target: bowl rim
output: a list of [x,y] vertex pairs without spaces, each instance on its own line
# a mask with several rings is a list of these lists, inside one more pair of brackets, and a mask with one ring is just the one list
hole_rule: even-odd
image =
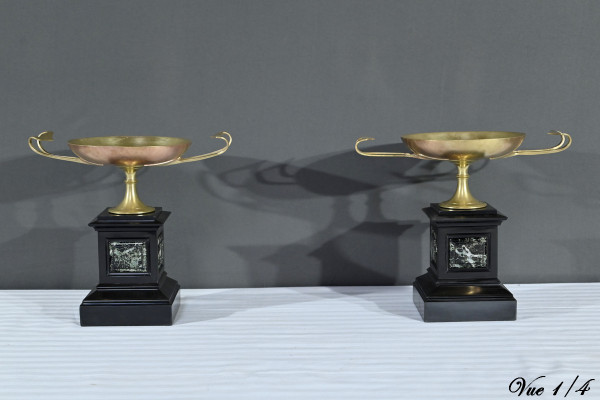
[[[521,132],[505,131],[441,131],[439,132],[428,132],[407,134],[400,137],[404,140],[435,141],[470,141],[507,139],[512,138],[523,138],[527,135]],[[446,134],[470,134],[468,133],[477,134],[493,134],[488,137],[458,138],[451,138],[447,137],[442,139],[443,138],[428,137],[430,136]]]
[[[117,135],[113,136],[102,136],[90,137],[71,139],[67,142],[69,146],[102,147],[127,147],[131,148],[150,147],[170,147],[182,145],[191,145],[191,141],[189,139],[174,137],[159,136],[127,135]],[[151,139],[156,142],[164,141],[166,143],[144,144],[138,145],[134,143],[128,144],[124,144],[110,143],[110,140],[116,141],[123,140],[132,140],[143,138]],[[102,143],[102,141],[107,141],[107,143]]]

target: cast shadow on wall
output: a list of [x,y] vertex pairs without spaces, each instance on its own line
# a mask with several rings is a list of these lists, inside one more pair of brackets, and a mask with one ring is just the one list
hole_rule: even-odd
[[[591,182],[589,171],[597,171],[600,167],[600,158],[597,154],[578,151],[578,142],[574,142],[573,148],[559,154],[560,158],[546,158],[522,157],[522,163],[526,166],[521,173],[516,175],[513,180],[516,189],[540,198],[549,199],[549,203],[555,205],[555,212],[563,216],[569,216],[561,220],[571,225],[565,230],[574,232],[568,236],[564,232],[566,227],[553,222],[553,230],[546,233],[547,246],[560,249],[560,253],[565,253],[569,263],[560,264],[560,268],[520,271],[521,274],[527,273],[527,282],[600,282],[600,273],[597,267],[597,244],[600,238],[597,228],[600,219],[597,211],[600,206],[600,186]],[[546,256],[542,255],[539,259],[542,263]]]
[[[232,246],[231,250],[246,262],[250,277],[258,277],[266,270],[259,265],[268,265],[274,276],[270,277],[268,286],[367,286],[409,284],[424,271],[421,254],[421,240],[429,225],[418,220],[395,220],[383,215],[381,210],[383,192],[401,185],[411,185],[432,180],[455,180],[455,171],[437,173],[433,170],[439,163],[432,161],[418,162],[402,158],[367,158],[350,151],[290,162],[280,163],[224,155],[210,160],[205,164],[209,171],[200,174],[199,181],[205,191],[223,200],[253,210],[300,217],[321,227],[309,237],[283,245]],[[329,210],[299,211],[299,201],[308,199],[311,208],[315,199],[329,199],[326,206]],[[216,178],[240,192],[240,196],[223,196],[209,183]],[[351,209],[354,200],[367,210],[359,217]],[[369,151],[398,151],[392,145],[370,147]],[[411,197],[395,199],[398,208],[405,202],[421,201]],[[266,284],[256,278],[253,286],[262,286]]]
[[[39,199],[48,195],[64,195],[72,193],[80,193],[89,190],[96,190],[117,184],[113,183],[108,184],[104,182],[105,178],[114,173],[115,169],[111,167],[97,167],[50,159],[33,154],[17,158],[2,163],[2,174],[0,174],[0,185],[3,189],[0,193],[0,204],[8,204],[24,200]],[[54,154],[72,156],[73,154],[67,151],[61,151]]]
[[[72,288],[77,278],[76,268],[90,268],[90,265],[75,266],[74,257],[74,243],[89,229],[84,223],[79,229],[63,226],[53,220],[53,203],[63,196],[90,191],[94,191],[119,184],[111,175],[115,172],[113,168],[100,168],[52,160],[32,154],[3,162],[0,177],[0,204],[4,227],[14,232],[24,232],[12,238],[9,234],[1,236],[0,251],[4,258],[12,268],[12,272],[6,275],[0,284],[0,289],[35,288],[43,289]],[[65,150],[56,154],[69,155]]]

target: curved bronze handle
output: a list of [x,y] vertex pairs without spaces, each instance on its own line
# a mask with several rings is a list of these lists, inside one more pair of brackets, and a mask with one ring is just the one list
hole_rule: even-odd
[[562,132],[553,130],[547,133],[550,135],[561,135],[561,140],[559,144],[553,147],[547,149],[527,150],[516,150],[506,155],[493,158],[489,159],[499,159],[506,158],[519,155],[533,155],[548,154],[560,152],[565,150],[570,147],[572,143],[572,139],[570,135]]
[[232,136],[227,132],[221,132],[211,137],[215,138],[220,139],[226,142],[226,145],[222,148],[218,150],[208,153],[201,155],[185,158],[181,158],[181,157],[177,159],[172,162],[164,164],[162,165],[172,165],[181,163],[198,161],[206,159],[217,156],[224,153],[230,146],[232,142]]
[[[53,141],[53,131],[46,131],[41,133],[36,137],[30,137],[28,140],[29,147],[36,153],[43,156],[56,159],[90,165],[96,165],[100,166],[104,164],[99,164],[86,161],[78,157],[67,156],[63,156],[50,153],[44,149],[41,143],[43,141]],[[35,148],[33,142],[36,141],[37,148]]]
[[375,157],[405,157],[421,159],[430,160],[447,160],[445,159],[441,159],[425,156],[420,154],[408,153],[379,152],[364,152],[358,148],[358,144],[365,141],[375,140],[374,138],[366,137],[362,137],[356,140],[355,149],[357,153],[364,156]]

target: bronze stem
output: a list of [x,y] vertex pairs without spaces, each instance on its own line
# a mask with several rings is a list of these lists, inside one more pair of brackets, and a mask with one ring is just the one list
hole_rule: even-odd
[[136,171],[142,167],[138,166],[126,165],[128,166],[119,166],[125,172],[126,176],[125,182],[126,186],[125,196],[118,206],[108,209],[111,214],[127,215],[131,214],[134,215],[150,213],[154,211],[154,208],[146,205],[139,199],[136,188]]
[[451,199],[440,203],[440,207],[451,209],[477,209],[486,207],[487,204],[476,199],[471,193],[468,184],[468,177],[469,179],[468,169],[471,163],[465,159],[461,159],[452,162],[457,166],[458,172],[456,176],[457,178],[457,187],[455,193]]

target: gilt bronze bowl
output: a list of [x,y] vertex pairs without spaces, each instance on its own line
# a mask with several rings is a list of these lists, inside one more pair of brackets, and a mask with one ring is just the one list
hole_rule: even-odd
[[53,132],[47,130],[36,137],[30,137],[28,142],[31,149],[36,153],[46,157],[67,161],[99,166],[106,165],[115,165],[124,171],[126,175],[126,188],[125,195],[121,203],[115,207],[109,209],[109,213],[123,215],[135,215],[151,213],[156,209],[145,204],[139,199],[136,188],[136,172],[141,168],[147,166],[163,166],[203,160],[222,154],[228,149],[232,141],[231,135],[226,132],[221,132],[212,137],[225,141],[226,145],[218,150],[198,156],[183,158],[183,154],[191,146],[191,141],[182,138],[149,136],[114,136],[82,138],[69,140],[68,145],[76,157],[70,156],[63,156],[50,153],[43,148],[42,142],[53,140]]
[[378,157],[406,157],[430,160],[450,161],[458,167],[457,182],[457,188],[453,197],[439,204],[442,208],[461,210],[479,209],[486,207],[486,203],[478,200],[471,194],[468,184],[468,168],[472,162],[482,159],[498,159],[511,157],[519,155],[535,155],[555,153],[562,151],[570,147],[572,140],[569,134],[552,130],[548,134],[561,136],[561,142],[553,147],[547,149],[531,150],[518,150],[525,138],[525,134],[517,132],[489,131],[462,131],[458,132],[438,132],[409,134],[401,137],[403,141],[413,153],[373,152],[362,151],[358,147],[359,143],[375,139],[363,136],[356,141],[355,148],[358,153],[365,156]]

